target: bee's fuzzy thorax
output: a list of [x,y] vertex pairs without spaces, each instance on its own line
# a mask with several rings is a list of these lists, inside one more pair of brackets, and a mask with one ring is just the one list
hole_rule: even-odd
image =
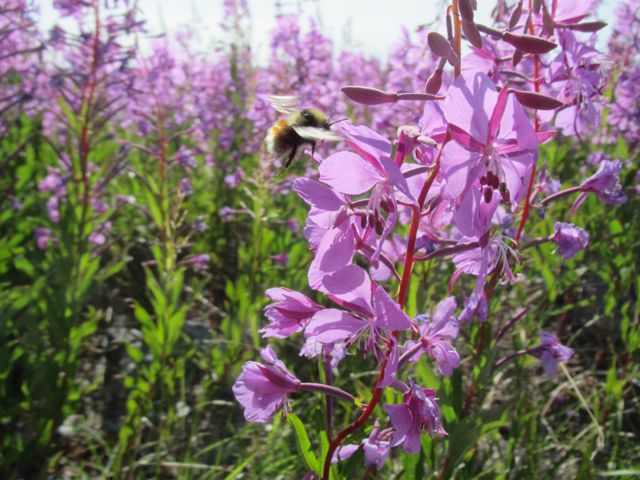
[[307,108],[296,112],[289,116],[288,120],[291,125],[308,127],[323,128],[328,128],[329,123],[325,114],[314,108]]

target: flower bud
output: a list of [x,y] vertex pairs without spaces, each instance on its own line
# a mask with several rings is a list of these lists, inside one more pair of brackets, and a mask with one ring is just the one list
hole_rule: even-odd
[[482,50],[482,39],[478,30],[475,24],[471,21],[463,20],[462,23],[462,29],[467,40],[475,47]]
[[533,12],[537,14],[541,13],[540,12],[540,10],[543,4],[542,0],[534,0],[533,5]]
[[512,64],[514,67],[518,65],[522,59],[523,58],[523,54],[522,50],[516,49],[512,57]]
[[522,11],[522,0],[520,0],[516,5],[512,13],[508,23],[509,29],[513,29],[518,23],[521,17]]
[[397,100],[421,101],[441,100],[445,98],[441,96],[432,95],[427,93],[416,92],[414,93],[397,93]]
[[460,14],[463,19],[468,21],[473,22],[474,18],[473,6],[470,0],[459,0],[458,3]]
[[544,30],[547,34],[552,35],[554,32],[554,28],[555,24],[546,6],[546,5],[543,4],[542,10],[543,10],[542,14]]
[[453,51],[453,48],[450,43],[445,37],[440,34],[436,32],[428,32],[427,39],[428,45],[431,51],[436,55],[443,58],[449,58]]
[[526,34],[516,34],[509,32],[503,32],[502,40],[517,48],[525,53],[536,54],[541,54],[549,52],[558,46],[556,43],[542,38]]
[[553,110],[561,107],[564,104],[556,98],[535,92],[510,89],[510,93],[513,93],[521,104],[526,107],[541,110]]
[[375,105],[387,103],[393,103],[397,101],[397,93],[393,92],[387,92],[370,87],[360,86],[346,86],[341,88],[341,90],[348,98],[357,103],[368,105]]
[[607,23],[602,21],[595,21],[591,22],[585,22],[577,24],[573,24],[557,25],[560,27],[567,28],[574,31],[585,32],[589,33],[598,31],[607,26]]

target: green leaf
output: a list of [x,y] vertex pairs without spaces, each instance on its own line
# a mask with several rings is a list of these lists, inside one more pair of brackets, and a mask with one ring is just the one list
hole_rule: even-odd
[[296,437],[299,450],[305,461],[308,468],[320,475],[318,461],[312,450],[310,441],[303,423],[295,414],[290,413],[286,416],[288,422],[294,430]]

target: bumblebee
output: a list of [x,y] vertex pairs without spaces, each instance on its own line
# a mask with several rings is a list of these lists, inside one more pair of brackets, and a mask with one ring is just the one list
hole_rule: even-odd
[[314,108],[299,109],[298,104],[298,98],[294,96],[267,96],[266,98],[275,110],[287,115],[286,119],[279,119],[269,130],[265,140],[267,151],[276,158],[286,157],[283,171],[287,169],[294,159],[299,147],[306,143],[312,146],[312,154],[315,152],[316,142],[323,141],[337,141],[341,139],[330,128],[332,124],[324,113]]

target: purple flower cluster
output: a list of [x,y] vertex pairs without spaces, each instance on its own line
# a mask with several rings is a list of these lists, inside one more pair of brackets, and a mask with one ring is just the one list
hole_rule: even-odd
[[[331,440],[323,474],[327,479],[329,462],[341,461],[363,447],[367,466],[381,468],[391,447],[402,445],[407,452],[420,451],[420,434],[447,435],[434,390],[415,384],[404,368],[408,362],[429,361],[442,376],[451,376],[462,360],[455,345],[462,327],[474,318],[490,322],[489,303],[495,286],[520,281],[521,241],[531,208],[540,208],[569,194],[579,193],[574,210],[591,191],[604,203],[618,204],[626,200],[619,183],[620,162],[602,160],[599,171],[579,185],[563,190],[539,164],[539,148],[559,131],[569,137],[590,134],[603,105],[604,72],[593,42],[602,23],[584,21],[589,13],[583,2],[571,2],[571,7],[551,1],[529,13],[522,3],[499,20],[510,28],[501,30],[474,23],[472,2],[459,1],[460,17],[449,18],[447,36],[432,32],[427,35],[428,54],[414,50],[391,64],[393,82],[385,85],[347,86],[341,91],[357,105],[392,112],[422,103],[422,117],[393,117],[396,127],[392,139],[384,122],[372,121],[376,129],[346,121],[335,127],[345,146],[318,161],[318,180],[306,176],[295,181],[292,189],[309,207],[304,233],[314,257],[308,269],[308,285],[324,300],[316,302],[304,294],[281,287],[266,291],[272,302],[264,312],[271,323],[260,331],[264,337],[284,338],[300,333],[305,337],[303,356],[320,356],[325,364],[336,370],[346,351],[372,358],[380,371],[370,399],[359,418]],[[474,289],[466,292],[460,313],[454,295],[441,300],[432,314],[424,313],[413,319],[404,313],[412,269],[416,262],[450,257],[456,269],[449,281],[450,291],[464,274],[476,278]],[[588,234],[579,227],[557,221],[554,234],[530,242],[555,242],[562,256],[569,259],[588,245]],[[359,444],[342,445],[342,441],[372,415],[385,387],[396,390],[403,402],[385,406],[388,420],[378,418],[370,437]],[[561,345],[556,337],[543,332],[541,345],[524,351],[539,358],[548,374],[570,359],[572,350]],[[239,396],[247,418],[271,418],[274,404],[249,403]],[[301,38],[292,19],[282,19],[284,33],[273,40],[287,49],[286,38]],[[471,53],[461,60],[459,42],[463,31],[472,46]],[[282,382],[282,394],[295,392],[298,384]],[[388,293],[390,278],[399,282],[396,298]],[[272,392],[273,375],[265,373],[265,394]],[[235,388],[246,383],[243,372]],[[548,196],[536,203],[539,192]],[[323,55],[321,44],[313,54]]]
[[640,18],[638,14],[640,7],[638,0],[625,0],[618,3],[616,10],[616,16],[609,42],[609,50],[614,69],[614,79],[613,102],[611,102],[608,124],[615,127],[608,133],[614,138],[620,135],[633,146],[637,146],[640,139],[640,109],[638,103],[640,91],[637,80],[640,73],[640,55],[638,54],[640,45]]

